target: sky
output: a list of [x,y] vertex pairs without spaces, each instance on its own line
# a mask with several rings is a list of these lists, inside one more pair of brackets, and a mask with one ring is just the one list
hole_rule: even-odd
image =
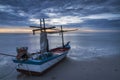
[[116,31],[120,30],[120,0],[0,0],[0,28],[26,28],[30,26],[31,25],[39,25],[39,19],[41,18],[45,18],[47,27],[48,26],[52,26],[54,25],[58,26],[62,25],[68,28],[75,28],[86,29],[105,30],[116,30]]

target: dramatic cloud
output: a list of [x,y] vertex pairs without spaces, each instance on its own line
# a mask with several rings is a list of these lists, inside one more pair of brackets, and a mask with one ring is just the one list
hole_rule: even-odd
[[0,0],[0,25],[1,27],[12,26],[16,27],[17,26],[23,27],[31,25],[39,25],[39,19],[42,18],[46,18],[46,21],[47,25],[63,25],[69,27],[82,27],[97,28],[116,29],[120,29],[120,1],[118,0]]
[[109,13],[105,13],[103,14],[99,14],[91,15],[83,17],[83,19],[102,19],[115,20],[120,19],[120,14],[113,14]]

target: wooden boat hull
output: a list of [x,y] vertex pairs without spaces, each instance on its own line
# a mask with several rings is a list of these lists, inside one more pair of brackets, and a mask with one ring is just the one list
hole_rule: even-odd
[[65,58],[68,52],[69,51],[66,51],[57,57],[51,60],[39,65],[29,64],[19,64],[18,62],[18,66],[16,70],[19,72],[29,75],[40,75],[47,70],[53,66],[57,63],[61,61],[61,60]]

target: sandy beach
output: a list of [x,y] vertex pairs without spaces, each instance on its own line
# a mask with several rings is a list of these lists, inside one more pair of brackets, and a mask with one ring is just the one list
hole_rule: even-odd
[[30,76],[24,75],[19,73],[14,70],[11,74],[3,79],[7,80],[11,79],[9,80],[120,80],[120,55],[110,55],[112,56],[107,56],[95,57],[91,59],[86,59],[77,61],[69,58],[69,57],[66,58],[61,62],[51,69],[47,71],[47,72],[40,76]]

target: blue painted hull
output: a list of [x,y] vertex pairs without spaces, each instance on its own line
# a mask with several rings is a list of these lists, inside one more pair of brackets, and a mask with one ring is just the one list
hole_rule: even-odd
[[[23,60],[13,59],[13,62],[17,64],[17,71],[21,72],[22,73],[29,73],[29,71],[32,75],[33,71],[35,73],[42,73],[46,70],[51,67],[55,64],[62,60],[65,56],[66,57],[67,54],[70,49],[70,45],[66,45],[63,49],[62,47],[56,48],[51,50],[51,52],[55,53],[55,55],[53,55],[50,57],[43,59],[37,60],[29,58],[28,60]],[[56,50],[57,52],[58,53],[55,52]]]

